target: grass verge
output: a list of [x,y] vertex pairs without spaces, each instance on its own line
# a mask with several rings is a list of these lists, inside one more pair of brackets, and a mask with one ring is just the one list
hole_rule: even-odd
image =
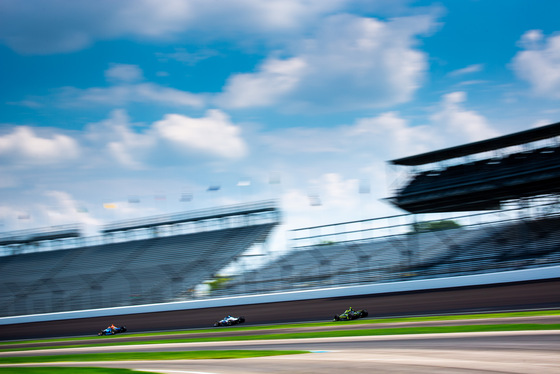
[[0,358],[0,364],[37,363],[76,362],[120,361],[151,360],[182,360],[213,359],[230,359],[273,356],[309,353],[308,351],[290,350],[202,350],[198,351],[160,352],[130,352],[108,353],[75,354],[65,355],[34,356],[20,357],[6,357]]
[[268,340],[291,339],[318,338],[339,337],[410,334],[444,333],[473,332],[510,331],[560,330],[560,324],[490,324],[486,325],[467,325],[445,326],[405,327],[346,330],[337,330],[310,332],[276,333],[242,336],[229,336],[173,339],[162,339],[138,342],[132,341],[119,341],[107,342],[103,344],[83,344],[68,346],[55,346],[39,348],[0,350],[1,352],[46,349],[76,348],[100,346],[116,346],[150,344],[166,344],[185,343],[210,342]]
[[153,372],[131,370],[131,369],[108,368],[86,367],[5,367],[0,369],[0,374],[73,374],[77,373],[84,374],[158,374]]

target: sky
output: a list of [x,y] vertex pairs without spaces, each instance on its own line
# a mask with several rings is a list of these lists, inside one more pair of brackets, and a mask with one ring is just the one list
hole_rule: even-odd
[[383,200],[392,195],[396,184],[388,160],[502,135],[560,121],[560,2],[533,0],[408,1],[404,0],[27,0],[0,0],[0,233],[70,224],[80,224],[89,235],[110,222],[277,198],[283,217],[282,232],[297,228],[405,213]]

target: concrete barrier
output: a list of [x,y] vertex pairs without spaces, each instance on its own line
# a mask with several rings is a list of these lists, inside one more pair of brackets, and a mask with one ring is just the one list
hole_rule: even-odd
[[233,306],[330,298],[404,292],[487,285],[542,280],[560,278],[560,266],[545,267],[490,273],[428,279],[346,286],[253,295],[245,295],[164,303],[72,311],[53,313],[0,317],[0,325],[23,323],[52,321],[72,319],[171,311]]

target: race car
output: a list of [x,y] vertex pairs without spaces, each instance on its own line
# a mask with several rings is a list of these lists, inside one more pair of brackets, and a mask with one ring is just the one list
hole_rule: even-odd
[[100,331],[97,335],[100,336],[110,335],[114,335],[118,333],[122,333],[127,331],[127,329],[125,326],[117,327],[113,325],[110,326]]
[[355,310],[351,307],[344,312],[344,313],[335,315],[333,321],[341,321],[354,320],[360,318],[364,318],[368,316],[368,311],[364,309],[360,310]]
[[243,323],[245,322],[245,317],[241,316],[242,317],[233,317],[229,315],[228,316],[219,321],[214,322],[214,327],[225,326],[230,326]]

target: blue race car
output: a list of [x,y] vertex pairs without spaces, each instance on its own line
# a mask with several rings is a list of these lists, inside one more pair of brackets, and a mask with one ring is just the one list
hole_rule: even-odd
[[243,316],[239,317],[233,317],[229,315],[228,316],[219,321],[214,322],[214,327],[223,326],[231,326],[237,324],[243,323],[245,322],[245,318]]
[[110,326],[100,331],[97,335],[99,336],[114,335],[118,333],[122,333],[127,331],[127,328],[124,326],[117,327],[113,325]]

